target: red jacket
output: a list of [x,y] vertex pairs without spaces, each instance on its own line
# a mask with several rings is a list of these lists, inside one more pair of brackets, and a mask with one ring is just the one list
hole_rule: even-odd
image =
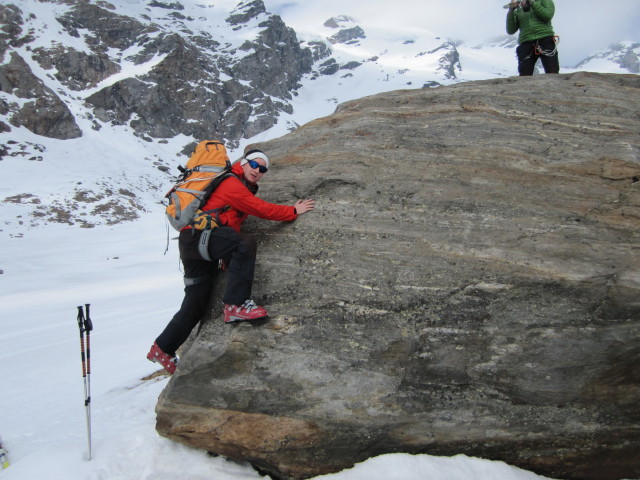
[[267,202],[257,197],[239,180],[244,177],[241,162],[236,162],[231,169],[235,176],[224,180],[215,190],[203,207],[204,212],[229,206],[230,208],[219,214],[221,225],[227,225],[240,233],[241,224],[250,215],[269,220],[280,221],[291,221],[296,219],[297,215],[293,206],[275,204]]

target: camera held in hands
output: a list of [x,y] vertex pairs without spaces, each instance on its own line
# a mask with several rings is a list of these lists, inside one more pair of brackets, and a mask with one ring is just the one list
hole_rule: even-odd
[[504,5],[505,10],[506,9],[511,8],[515,9],[519,7],[528,7],[528,0],[516,0]]

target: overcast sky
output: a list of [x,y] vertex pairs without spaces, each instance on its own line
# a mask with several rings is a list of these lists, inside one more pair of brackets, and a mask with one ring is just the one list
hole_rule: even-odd
[[[509,0],[395,0],[391,2],[387,0],[325,0],[314,2],[307,0],[264,0],[267,11],[281,15],[288,25],[301,32],[309,25],[321,24],[330,17],[343,14],[353,16],[363,24],[387,25],[391,27],[426,29],[440,36],[472,45],[490,40],[500,35],[506,35],[505,26],[506,10],[501,7]],[[552,22],[556,34],[560,36],[559,52],[561,65],[572,66],[596,51],[623,40],[640,41],[640,0],[611,0],[607,2],[591,0],[555,0],[556,12]]]

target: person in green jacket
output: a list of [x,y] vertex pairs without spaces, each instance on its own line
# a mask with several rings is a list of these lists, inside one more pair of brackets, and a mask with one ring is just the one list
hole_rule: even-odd
[[518,71],[520,76],[529,76],[533,74],[536,63],[539,57],[546,73],[559,73],[559,60],[553,28],[551,23],[555,10],[553,0],[512,0],[508,7],[506,26],[507,34],[512,35],[519,31],[518,46],[516,50],[518,61]]

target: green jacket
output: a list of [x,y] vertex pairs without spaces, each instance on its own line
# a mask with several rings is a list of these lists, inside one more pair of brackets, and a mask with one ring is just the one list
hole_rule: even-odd
[[555,35],[551,23],[555,10],[553,0],[529,0],[531,4],[529,11],[525,12],[523,8],[519,7],[514,10],[507,13],[506,26],[507,33],[511,35],[520,30],[518,41],[519,45],[524,42],[537,40],[546,37]]

